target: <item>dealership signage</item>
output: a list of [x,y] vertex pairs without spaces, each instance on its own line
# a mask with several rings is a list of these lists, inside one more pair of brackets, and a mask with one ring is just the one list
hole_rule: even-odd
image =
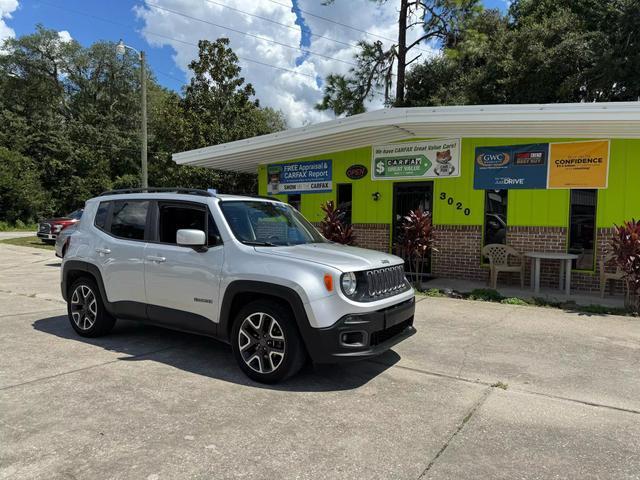
[[356,180],[364,178],[368,174],[368,170],[366,166],[358,164],[352,165],[346,170],[346,175],[349,179]]
[[474,188],[483,190],[496,189],[545,189],[547,182],[547,164],[548,144],[529,144],[525,145],[492,147],[477,147],[475,153],[475,165]]
[[332,160],[318,160],[320,161],[300,162],[267,165],[267,194],[311,193],[318,192],[327,192],[332,190]]
[[609,140],[596,140],[591,141],[560,143],[554,143],[550,144],[548,188],[552,189],[561,188],[575,189],[588,188],[594,189],[607,188],[609,157]]
[[377,180],[410,178],[412,179],[429,178],[456,177],[460,176],[460,139],[445,139],[419,142],[411,142],[376,146],[372,146],[372,179]]
[[477,147],[475,151],[474,172],[474,188],[484,190],[503,189],[606,188],[607,183],[609,156],[609,140],[604,140],[557,143],[546,143],[491,147]]

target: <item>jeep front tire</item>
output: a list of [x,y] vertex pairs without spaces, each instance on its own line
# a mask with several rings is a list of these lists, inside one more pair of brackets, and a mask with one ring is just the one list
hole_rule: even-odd
[[269,300],[257,300],[240,309],[234,320],[231,335],[231,344],[237,362],[245,374],[254,380],[263,383],[274,383],[285,379],[297,373],[306,362],[306,352],[295,322],[290,310],[277,302]]

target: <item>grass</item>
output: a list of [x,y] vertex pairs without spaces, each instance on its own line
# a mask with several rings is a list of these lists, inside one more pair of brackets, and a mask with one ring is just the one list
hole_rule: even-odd
[[14,225],[4,221],[0,221],[0,232],[26,231],[37,231],[37,224],[33,223],[28,224],[20,221],[17,221]]
[[26,247],[39,248],[49,250],[53,250],[55,249],[54,245],[44,244],[38,237],[35,236],[31,237],[27,237],[13,238],[0,240],[0,244],[6,244]]
[[423,292],[421,292],[427,296],[434,297],[446,297],[446,294],[445,294],[438,289],[436,288],[432,288]]

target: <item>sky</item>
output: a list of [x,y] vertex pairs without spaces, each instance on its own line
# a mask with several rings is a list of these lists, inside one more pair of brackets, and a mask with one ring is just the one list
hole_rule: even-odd
[[[331,5],[323,5],[322,0],[12,0],[0,0],[0,39],[32,33],[37,24],[59,31],[62,40],[73,39],[86,46],[98,40],[124,40],[126,44],[145,52],[151,68],[158,82],[168,88],[178,91],[189,78],[188,63],[197,56],[197,40],[228,37],[232,48],[239,57],[243,77],[252,84],[262,105],[283,111],[290,128],[332,119],[332,113],[315,111],[314,105],[321,100],[324,78],[330,73],[347,73],[352,66],[356,43],[361,40],[379,40],[389,45],[397,34],[397,1],[391,0],[379,5],[369,0],[335,0]],[[433,45],[422,43],[414,53],[426,58],[437,53]],[[485,7],[506,9],[508,0],[484,0]],[[414,28],[408,35],[408,42],[419,38],[420,28]],[[382,107],[381,98],[368,104],[369,110]]]

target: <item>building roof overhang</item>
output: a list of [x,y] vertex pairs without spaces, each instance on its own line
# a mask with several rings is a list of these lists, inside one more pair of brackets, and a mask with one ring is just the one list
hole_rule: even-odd
[[528,138],[543,137],[566,138],[640,138],[640,102],[541,104],[396,108],[384,109],[275,133],[173,154],[172,158],[177,164],[206,167],[239,172],[255,172],[259,165],[288,160],[332,153],[340,151],[416,138],[479,137],[517,137]]

